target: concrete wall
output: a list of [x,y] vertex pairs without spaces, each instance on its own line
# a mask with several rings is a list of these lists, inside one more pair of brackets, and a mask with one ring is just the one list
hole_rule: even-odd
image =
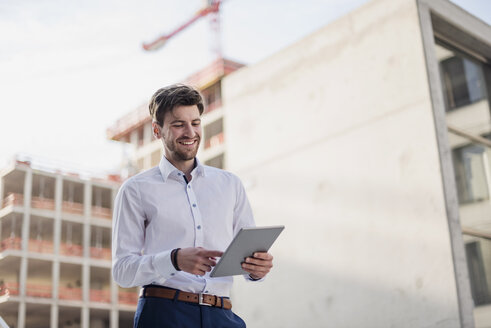
[[275,257],[275,268],[264,283],[247,283],[237,277],[233,292],[234,310],[245,319],[250,328],[271,327],[460,327],[456,286],[435,131],[416,2],[412,0],[376,0],[262,62],[236,72],[224,80],[225,133],[227,138],[227,168],[241,177],[246,187],[259,225],[285,224],[286,228],[271,251]]

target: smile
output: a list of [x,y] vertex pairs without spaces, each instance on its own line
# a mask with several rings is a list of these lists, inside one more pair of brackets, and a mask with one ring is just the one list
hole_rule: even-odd
[[197,141],[195,140],[193,141],[189,141],[183,142],[185,141],[181,141],[178,143],[185,145],[191,145],[195,143]]

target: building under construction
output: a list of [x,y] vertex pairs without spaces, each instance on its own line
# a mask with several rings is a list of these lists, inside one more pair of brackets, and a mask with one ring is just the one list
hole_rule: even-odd
[[111,232],[112,202],[119,186],[119,177],[82,178],[76,173],[61,172],[59,166],[38,165],[34,162],[16,159],[11,165],[0,171],[0,315],[10,327],[34,327],[38,328],[73,327],[109,327],[113,327],[131,327],[134,310],[138,297],[136,289],[121,289],[111,280]]

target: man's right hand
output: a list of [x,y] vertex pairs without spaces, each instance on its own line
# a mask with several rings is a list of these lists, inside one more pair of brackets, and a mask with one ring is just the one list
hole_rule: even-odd
[[205,275],[205,273],[211,271],[212,267],[216,265],[216,257],[221,257],[223,254],[223,252],[214,250],[208,250],[200,247],[194,248],[188,248],[180,249],[177,254],[177,262],[178,266],[181,270],[192,274],[199,275]]

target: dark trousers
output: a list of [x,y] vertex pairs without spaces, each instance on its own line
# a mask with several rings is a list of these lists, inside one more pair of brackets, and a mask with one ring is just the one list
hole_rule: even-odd
[[231,311],[216,307],[212,307],[175,300],[160,298],[147,297],[139,299],[134,321],[134,328],[245,328],[246,326],[242,319]]

